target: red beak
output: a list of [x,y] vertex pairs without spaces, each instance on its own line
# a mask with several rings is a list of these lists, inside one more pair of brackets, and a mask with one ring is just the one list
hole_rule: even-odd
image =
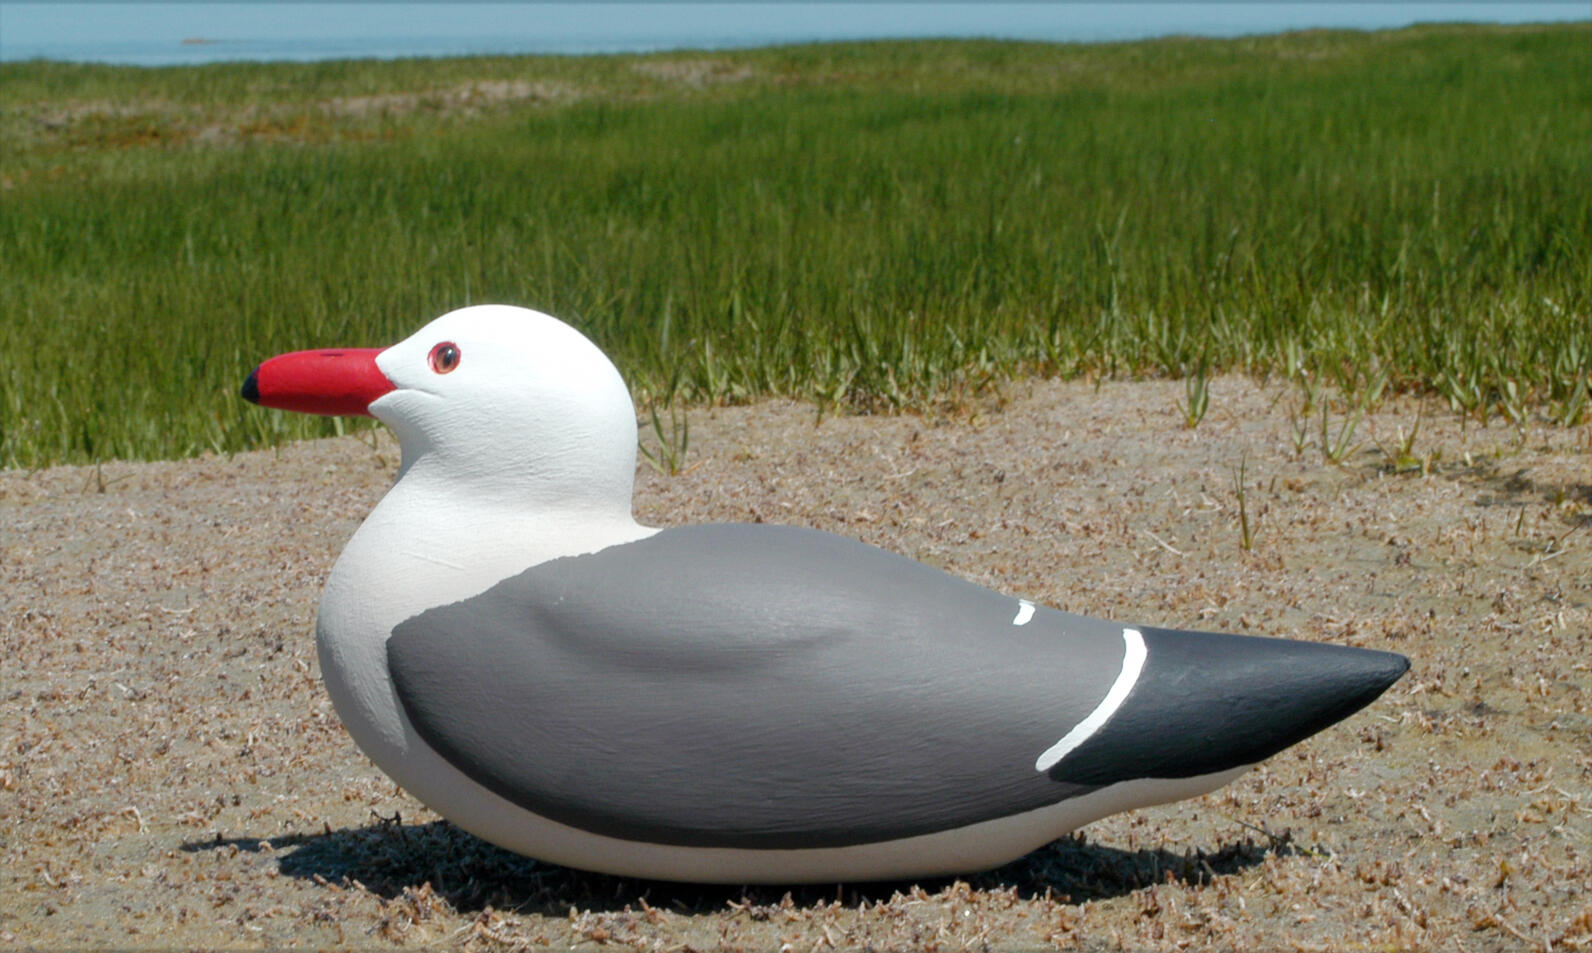
[[324,415],[369,415],[370,404],[396,387],[378,368],[375,358],[383,349],[367,349],[294,351],[268,359],[250,373],[241,390],[242,398],[265,407]]

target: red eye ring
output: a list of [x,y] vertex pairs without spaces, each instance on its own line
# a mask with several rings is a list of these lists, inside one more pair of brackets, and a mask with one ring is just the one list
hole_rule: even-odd
[[438,374],[446,374],[456,369],[460,363],[461,355],[460,350],[457,345],[450,341],[445,341],[434,346],[429,353],[428,361],[433,371]]

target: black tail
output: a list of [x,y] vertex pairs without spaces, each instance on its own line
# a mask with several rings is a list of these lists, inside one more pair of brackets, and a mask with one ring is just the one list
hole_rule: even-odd
[[1048,772],[1057,781],[1103,785],[1131,779],[1193,777],[1253,764],[1345,718],[1372,702],[1409,669],[1409,659],[1393,653],[1292,640],[1141,628],[1147,652],[1144,668],[1127,699],[1101,729]]

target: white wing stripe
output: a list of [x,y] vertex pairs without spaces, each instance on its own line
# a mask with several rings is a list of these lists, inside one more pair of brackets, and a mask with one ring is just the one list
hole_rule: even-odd
[[1018,611],[1011,624],[1014,626],[1021,626],[1026,624],[1033,616],[1035,611],[1035,604],[1025,599],[1020,599]]
[[1037,772],[1047,772],[1104,726],[1125,700],[1135,684],[1142,670],[1147,654],[1141,633],[1135,629],[1125,628],[1123,632],[1125,651],[1121,670],[1105,697],[1094,710],[1058,741],[1039,756],[1035,765]]

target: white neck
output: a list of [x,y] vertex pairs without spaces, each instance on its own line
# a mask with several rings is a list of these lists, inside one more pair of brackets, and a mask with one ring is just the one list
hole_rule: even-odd
[[422,610],[472,596],[509,577],[550,559],[590,552],[653,533],[633,520],[628,491],[620,501],[611,494],[565,495],[558,506],[550,506],[500,479],[468,484],[422,458],[413,463],[360,527],[335,566],[325,599],[343,579],[360,582],[360,601],[379,600],[381,614],[396,623]]

